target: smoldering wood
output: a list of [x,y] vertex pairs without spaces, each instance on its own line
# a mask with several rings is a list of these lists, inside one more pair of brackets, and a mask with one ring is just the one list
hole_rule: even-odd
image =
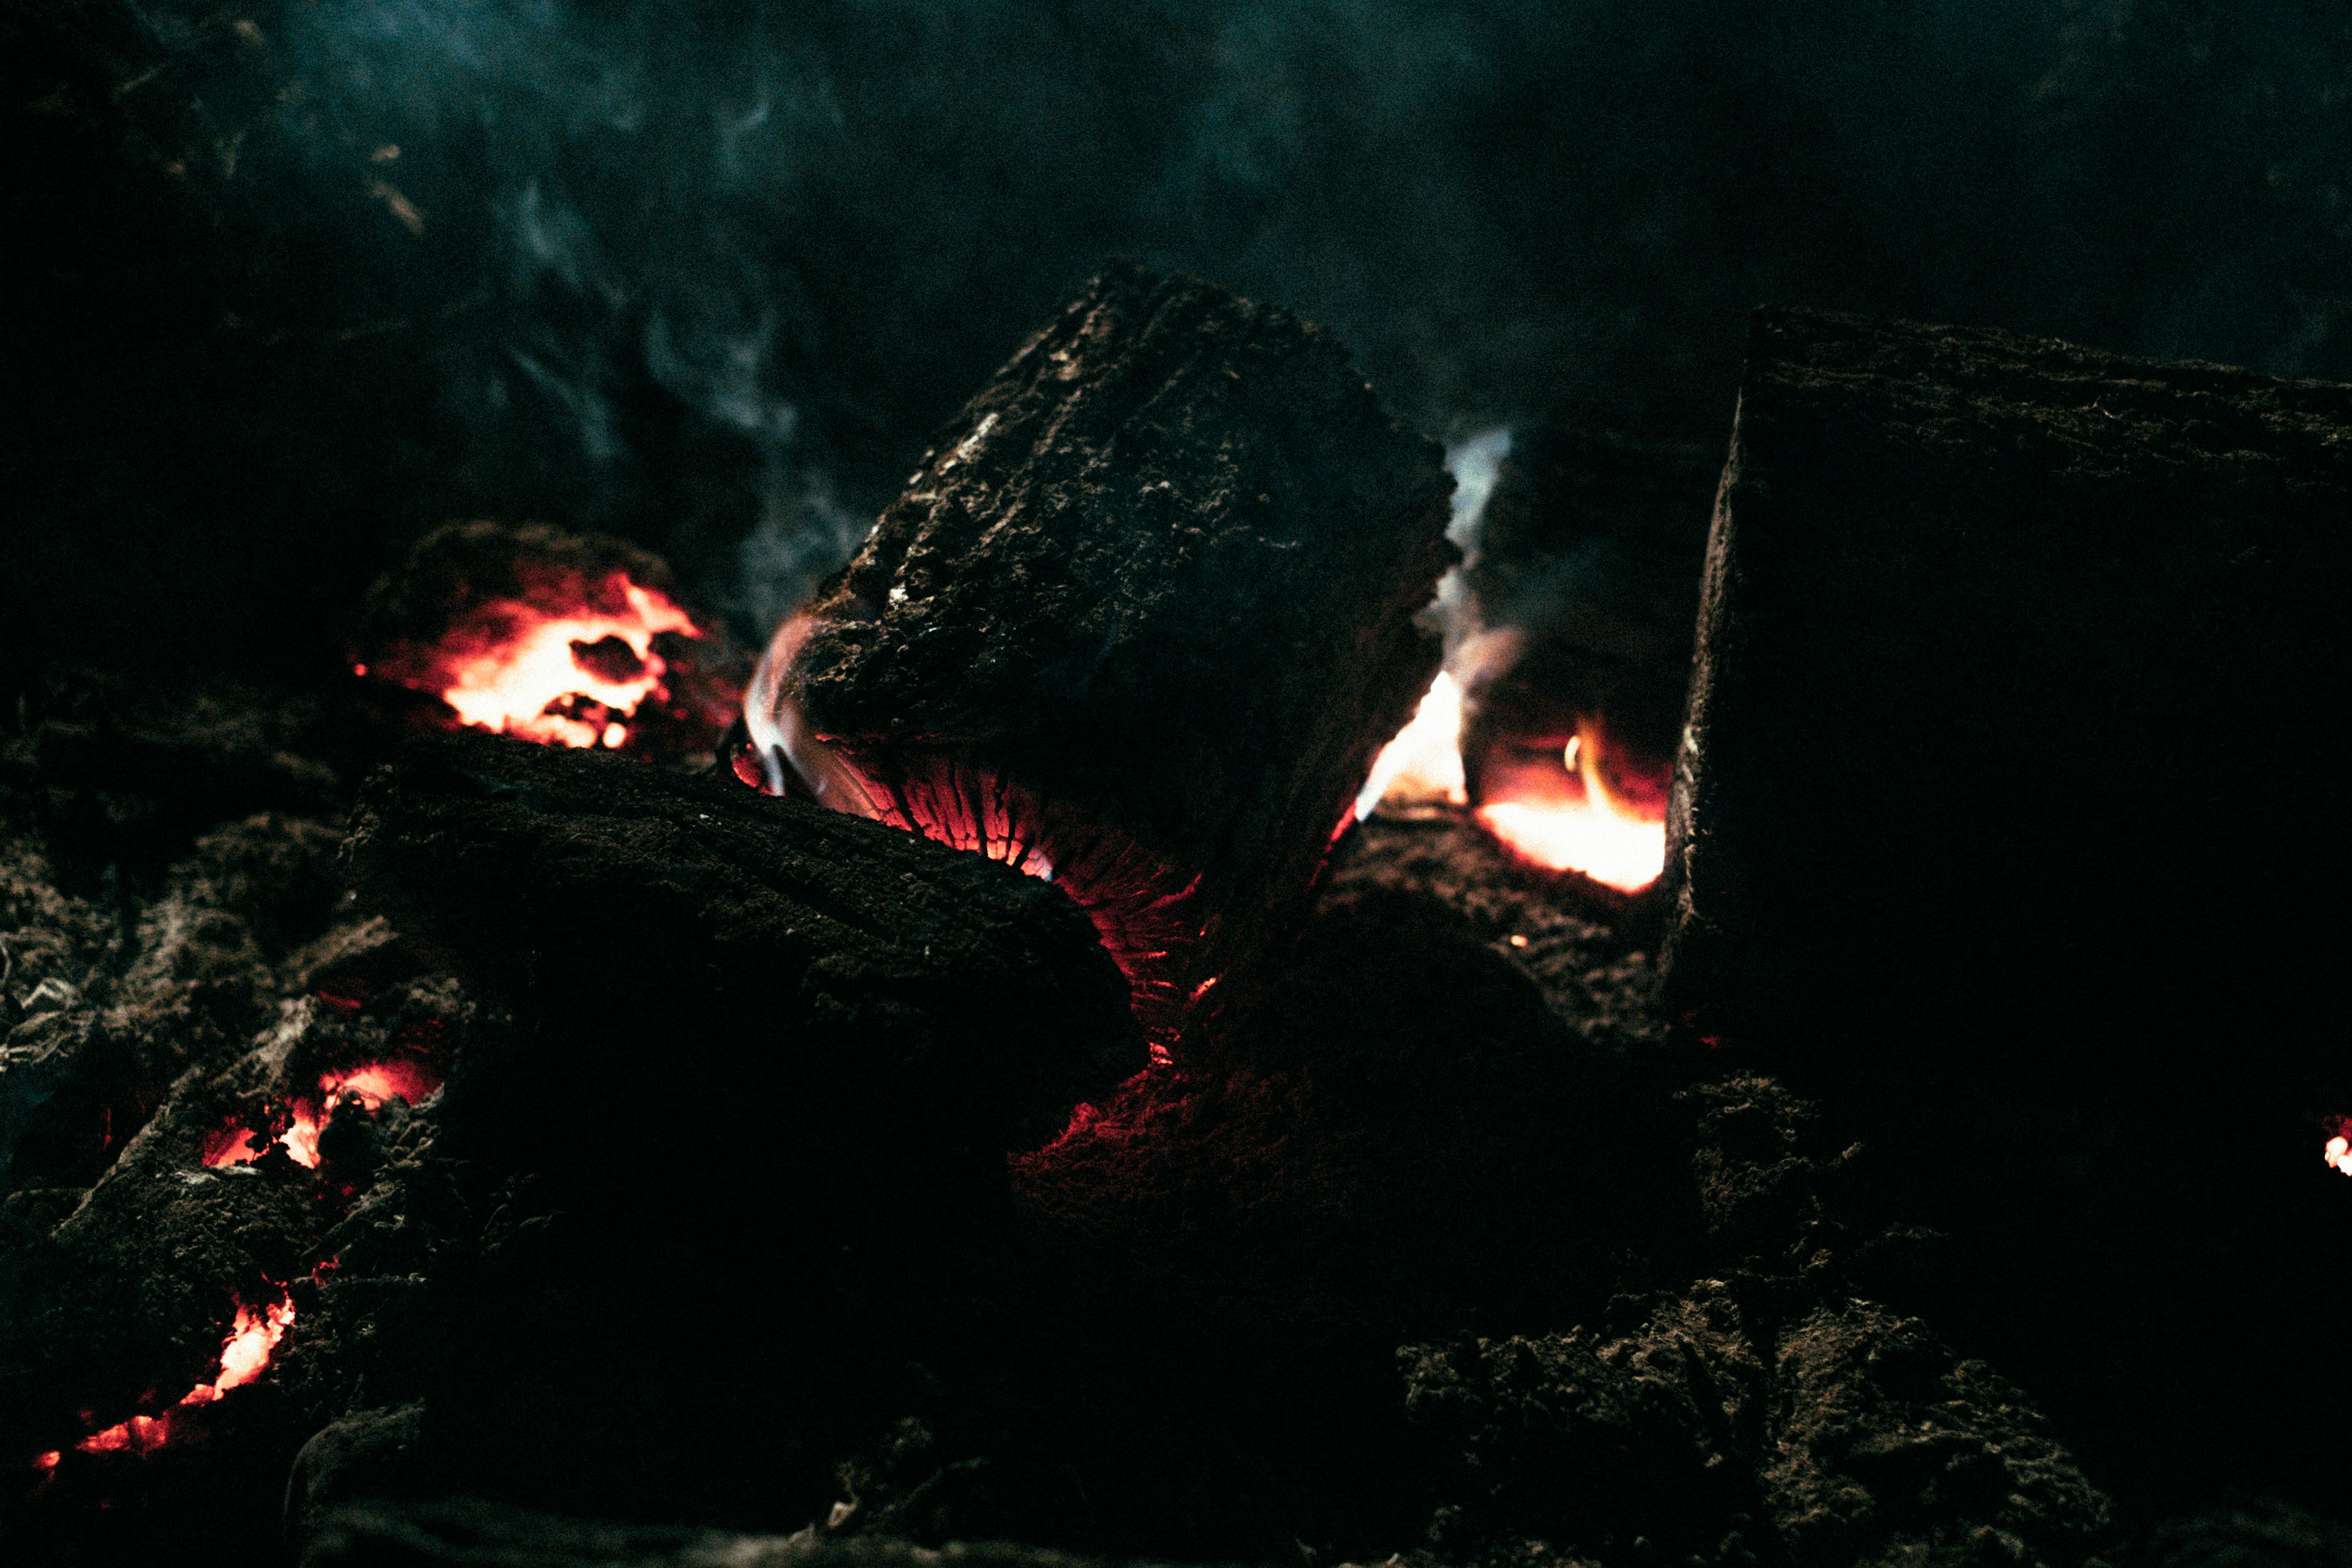
[[[604,1085],[615,1117],[637,1125],[667,1106],[712,1126],[793,1127],[824,1148],[864,1139],[892,1146],[919,1135],[997,1151],[1052,1136],[1074,1104],[1141,1068],[1145,1058],[1119,977],[1082,913],[1056,889],[988,860],[800,802],[771,799],[715,778],[681,776],[598,753],[529,746],[467,732],[423,742],[367,782],[354,820],[349,856],[363,897],[448,949],[457,968],[548,1022],[544,1052],[502,1064],[478,1083],[452,1082],[451,1122],[496,1109],[514,1084],[538,1072]],[[494,1133],[512,1159],[528,1131],[502,1123]]]
[[[1131,912],[1157,925],[1123,952],[1148,1016],[1171,1026],[1203,983],[1224,978],[1296,914],[1378,748],[1402,726],[1436,670],[1436,647],[1412,623],[1454,553],[1443,536],[1449,487],[1437,448],[1385,411],[1336,342],[1311,323],[1192,279],[1111,268],[1014,356],[947,427],[864,548],[772,650],[761,698],[862,774],[877,814],[905,821],[961,813],[985,837],[1025,833],[1060,844],[1056,872],[1087,900],[1088,883],[1152,884]],[[1075,867],[1072,839],[1097,832],[1118,841],[1116,867]],[[928,791],[962,797],[937,809],[909,797]]]

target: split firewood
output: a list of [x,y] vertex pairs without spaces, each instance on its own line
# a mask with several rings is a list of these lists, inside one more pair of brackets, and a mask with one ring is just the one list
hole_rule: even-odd
[[1226,294],[1202,281],[1122,266],[1107,273],[1018,353],[951,423],[856,558],[774,637],[747,709],[771,784],[1006,860],[1063,887],[1094,919],[1134,987],[1137,1012],[1161,1047],[1228,999],[1248,966],[1295,921],[1378,750],[1405,721],[1436,670],[1437,648],[1412,622],[1454,552],[1443,537],[1448,486],[1436,448],[1385,411],[1329,336],[1285,311]]
[[1996,332],[1773,310],[1758,318],[1710,547],[1694,679],[1674,796],[1669,1004],[1702,1035],[1819,1094],[1854,1141],[1848,1182],[1950,1239],[1952,1254],[1926,1295],[1949,1329],[2063,1410],[2084,1452],[2131,1464],[2149,1496],[2221,1472],[2321,1491],[2352,1462],[2339,1393],[2352,1375],[2338,1305],[2312,1272],[2343,1243],[2343,1179],[2323,1163],[2352,1107],[2343,1028],[2347,746],[2341,720],[2352,661],[2352,387],[2286,382],[2211,364],[2152,363]]
[[[2352,542],[2352,387],[2284,382],[2210,364],[2160,364],[2000,333],[1776,310],[1758,319],[1712,544],[1674,817],[1672,989],[1708,1033],[1819,1037],[1845,1023],[1938,1037],[2037,1073],[2212,1090],[2211,1018],[2266,1037],[2262,1074],[2339,1075],[2333,978],[2346,936],[2340,899],[2316,905],[2305,889],[2336,886],[2347,864],[2344,711]],[[2035,1027],[2018,1026],[2016,998],[2036,995]]]

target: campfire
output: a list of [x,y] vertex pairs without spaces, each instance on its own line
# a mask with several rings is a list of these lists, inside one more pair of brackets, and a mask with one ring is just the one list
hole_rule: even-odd
[[[1923,1194],[1884,1131],[2010,1098],[2052,1190],[2135,1214],[2103,1181],[2129,1118],[2083,1115],[2036,1077],[1907,1079],[1925,1026],[1888,1001],[1824,1044],[1750,948],[1796,938],[1740,921],[1791,889],[1738,879],[1830,806],[1755,813],[1719,770],[1850,667],[1742,664],[1810,572],[1726,576],[1817,469],[1723,493],[1703,615],[1697,566],[1719,458],[1548,423],[1441,449],[1388,410],[1321,329],[1202,280],[1113,266],[1045,324],[947,423],[854,554],[768,632],[756,663],[667,564],[634,543],[540,523],[457,522],[427,531],[359,604],[331,697],[227,715],[161,687],[60,689],[5,754],[0,1081],[0,1549],[64,1561],[143,1554],[194,1527],[236,1556],[293,1540],[310,1563],[435,1563],[460,1548],[551,1562],[891,1555],[979,1539],[1015,1566],[1105,1559],[1752,1563],[1982,1555],[2084,1568],[2109,1546],[2111,1502],[2020,1385],[1930,1326],[2002,1261],[2033,1195]],[[2334,1079],[2233,1085],[2216,1138],[2305,1140]],[[1745,404],[1734,468],[1750,485],[1835,398],[1799,376],[1777,425]],[[2290,1222],[2336,1197],[2298,1148]],[[2049,1369],[2077,1423],[2113,1390]],[[2330,1122],[2326,1164],[2352,1174],[2351,1126]],[[1705,681],[1683,721],[1693,632]]]

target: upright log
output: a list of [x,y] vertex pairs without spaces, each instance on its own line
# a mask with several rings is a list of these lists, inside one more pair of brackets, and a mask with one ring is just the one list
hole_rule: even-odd
[[2314,1271],[2352,1240],[2352,1194],[2320,1154],[2352,1103],[2347,1039],[2347,683],[2352,672],[2352,387],[2287,382],[2215,365],[2157,363],[2003,334],[1780,310],[1758,318],[1712,537],[1670,828],[1669,1003],[1709,1039],[1754,1051],[1834,1106],[1858,1143],[1851,1177],[1888,1208],[1954,1237],[1956,1266],[1919,1300],[2048,1397],[2096,1467],[2136,1477],[2152,1507],[2180,1487],[2238,1484],[2333,1496],[2352,1454],[2339,1408],[2352,1352]]
[[1448,487],[1436,447],[1384,411],[1336,342],[1299,319],[1187,278],[1112,268],[1015,355],[948,427],[858,556],[776,636],[747,710],[777,787],[791,774],[828,805],[905,826],[1050,876],[1088,909],[1134,985],[1139,1013],[1164,1046],[1191,1011],[1296,915],[1379,747],[1402,725],[1436,670],[1436,649],[1412,623],[1454,554],[1443,537]]
[[[1831,1017],[1969,1037],[1970,1055],[1998,1050],[2021,1069],[2212,1079],[2210,1005],[2246,1024],[2317,1029],[2344,1016],[2320,956],[2342,952],[2342,903],[2305,896],[2345,865],[2346,594],[2352,589],[2352,387],[2287,383],[2211,365],[2151,363],[2007,334],[1776,310],[1758,319],[1712,542],[1672,831],[1674,999],[1717,1036],[1818,1033]],[[2014,1025],[1976,1037],[2030,994],[2071,1044],[2054,1056]],[[2336,1054],[2283,1036],[2264,1045],[2269,1072],[2294,1053],[2316,1072]]]

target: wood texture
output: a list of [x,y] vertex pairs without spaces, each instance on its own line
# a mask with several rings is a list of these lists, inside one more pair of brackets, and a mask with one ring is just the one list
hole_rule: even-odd
[[[791,757],[828,801],[1054,872],[1097,916],[1159,1036],[1171,1038],[1200,988],[1246,964],[1296,913],[1378,750],[1402,725],[1436,669],[1436,647],[1412,623],[1454,553],[1443,536],[1448,483],[1437,448],[1388,415],[1329,336],[1295,317],[1190,279],[1124,266],[1108,271],[1015,356],[949,426],[860,553],[780,636],[754,696],[803,731]],[[819,750],[856,775],[843,784]]]

